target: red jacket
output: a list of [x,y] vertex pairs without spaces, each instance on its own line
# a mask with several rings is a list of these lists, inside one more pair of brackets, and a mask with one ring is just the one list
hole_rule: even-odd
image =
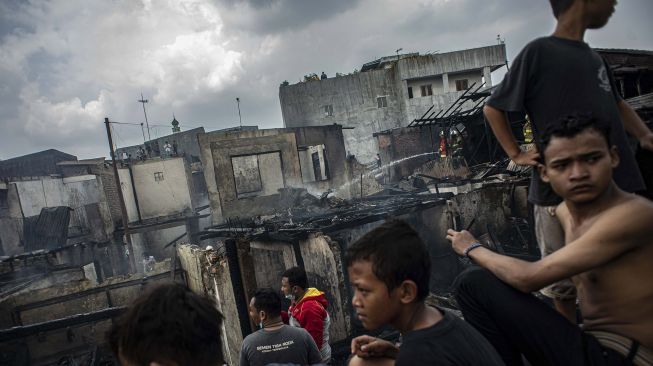
[[[289,310],[290,320],[290,325],[299,326],[309,332],[324,357],[324,351],[327,351],[330,357],[329,336],[329,332],[330,318],[326,309],[328,302],[323,292],[319,291],[314,288],[309,288],[303,297],[295,304],[290,306]],[[324,347],[329,347],[328,352]]]

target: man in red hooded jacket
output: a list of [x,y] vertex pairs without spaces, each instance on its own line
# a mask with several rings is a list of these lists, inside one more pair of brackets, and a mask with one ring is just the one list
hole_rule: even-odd
[[293,326],[304,328],[311,335],[319,349],[323,363],[329,363],[331,356],[331,349],[329,343],[329,335],[330,317],[327,311],[328,302],[323,292],[320,291],[315,288],[309,288],[306,272],[301,267],[293,267],[288,269],[282,274],[281,289],[285,297],[291,301],[291,305],[288,310],[288,323]]

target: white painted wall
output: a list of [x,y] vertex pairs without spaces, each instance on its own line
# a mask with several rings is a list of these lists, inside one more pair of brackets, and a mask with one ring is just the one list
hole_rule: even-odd
[[[187,172],[183,158],[173,158],[171,159],[157,160],[134,164],[132,170],[136,192],[138,199],[142,219],[145,219],[176,214],[192,210],[192,205],[189,181],[186,176]],[[155,181],[155,172],[163,172],[163,180],[159,181]]]

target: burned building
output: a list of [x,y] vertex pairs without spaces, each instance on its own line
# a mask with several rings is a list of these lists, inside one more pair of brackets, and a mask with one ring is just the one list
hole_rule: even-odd
[[453,280],[465,267],[442,234],[449,228],[467,228],[479,234],[485,233],[482,239],[501,252],[523,258],[535,258],[538,252],[525,223],[528,216],[526,198],[527,178],[517,177],[508,178],[462,179],[454,191],[436,193],[437,189],[421,189],[390,196],[373,196],[353,201],[316,200],[310,205],[297,205],[278,215],[262,220],[241,219],[210,227],[201,234],[208,241],[213,240],[212,248],[205,250],[196,246],[183,245],[178,247],[179,256],[190,287],[194,291],[215,298],[221,311],[225,316],[223,347],[229,363],[236,362],[243,338],[256,329],[247,315],[248,292],[257,287],[278,288],[284,269],[298,265],[307,271],[310,286],[324,291],[329,302],[328,309],[331,318],[330,339],[334,349],[347,349],[344,353],[349,354],[349,339],[363,331],[353,312],[350,302],[351,295],[344,261],[344,253],[349,246],[366,233],[390,218],[404,219],[415,228],[426,243],[432,263],[430,290],[435,297],[449,299]]
[[199,135],[199,141],[213,219],[213,223],[222,223],[226,218],[249,217],[270,214],[286,209],[291,202],[282,203],[284,197],[283,188],[306,188],[309,192],[319,195],[331,189],[335,189],[346,184],[351,178],[346,156],[341,125],[331,125],[315,127],[293,128],[225,132],[217,131]]
[[489,46],[447,53],[398,55],[381,58],[363,65],[361,72],[319,80],[311,80],[291,85],[281,85],[279,91],[284,127],[318,126],[337,123],[354,129],[345,131],[345,141],[346,149],[357,156],[360,161],[371,162],[377,151],[372,137],[373,133],[406,126],[434,105],[439,109],[451,104],[466,90],[474,85],[492,86],[491,72],[506,65],[505,44]]

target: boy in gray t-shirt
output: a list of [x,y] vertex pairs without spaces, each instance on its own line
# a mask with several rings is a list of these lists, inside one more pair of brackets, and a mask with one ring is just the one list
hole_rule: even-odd
[[249,306],[249,314],[251,319],[262,328],[248,336],[244,339],[240,355],[240,366],[247,366],[267,365],[271,363],[287,363],[303,365],[320,363],[321,357],[318,349],[313,339],[307,331],[301,328],[293,327],[283,324],[281,317],[281,298],[279,294],[270,288],[257,290],[251,300]]

